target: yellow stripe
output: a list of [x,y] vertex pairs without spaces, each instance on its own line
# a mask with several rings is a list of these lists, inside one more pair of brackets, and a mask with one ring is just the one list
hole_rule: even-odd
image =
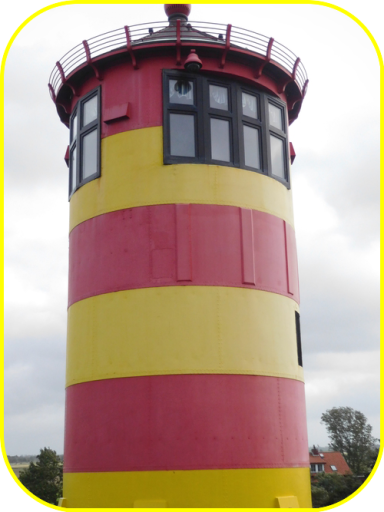
[[311,508],[311,502],[309,469],[303,468],[283,469],[247,469],[223,470],[131,472],[89,473],[65,473],[63,494],[68,508],[81,507],[147,507],[152,508],[161,506],[172,507],[225,507],[242,508],[247,507],[278,508],[278,498],[296,496],[300,507]]
[[298,366],[294,312],[298,305],[291,299],[278,294],[241,288],[182,286],[128,290],[96,296],[78,302],[69,307],[68,320],[67,366],[67,385],[88,381],[132,376],[178,374],[246,374],[275,376],[303,380],[303,369]]
[[260,174],[236,168],[213,165],[183,164],[175,165],[163,165],[162,127],[153,127],[144,129],[128,131],[102,139],[102,163],[101,178],[92,181],[78,190],[71,199],[70,216],[70,229],[89,218],[109,212],[132,207],[157,204],[191,203],[198,204],[224,204],[254,209],[269,213],[282,218],[293,226],[293,217],[291,191],[277,181]]

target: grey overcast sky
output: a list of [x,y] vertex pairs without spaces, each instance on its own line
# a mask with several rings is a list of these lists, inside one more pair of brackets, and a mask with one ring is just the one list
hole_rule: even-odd
[[[316,5],[193,4],[190,19],[232,24],[273,37],[300,57],[309,75],[309,88],[299,117],[291,127],[290,134],[297,156],[292,168],[292,183],[301,290],[301,313],[309,443],[325,446],[329,440],[320,419],[321,413],[335,406],[350,406],[364,413],[372,426],[375,437],[379,436],[379,61],[373,45],[363,30],[349,17],[328,7]],[[59,120],[47,89],[48,77],[56,61],[82,40],[125,25],[166,19],[162,4],[128,4],[124,5],[68,5],[55,8],[32,20],[17,37],[9,52],[5,69],[5,385],[5,448],[8,455],[35,454],[45,445],[63,453],[68,234],[67,169],[63,159],[68,141],[68,130]],[[353,1],[336,2],[367,24],[380,46],[383,38],[377,0]],[[50,3],[34,0],[17,3],[1,21],[3,50],[14,31],[27,16]]]

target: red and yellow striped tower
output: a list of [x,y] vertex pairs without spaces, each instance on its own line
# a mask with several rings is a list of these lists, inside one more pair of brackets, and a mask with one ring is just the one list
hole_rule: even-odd
[[50,90],[61,119],[70,127],[70,142],[66,157],[69,167],[70,226],[67,373],[63,507],[311,507],[310,482],[299,321],[299,298],[296,251],[289,172],[293,151],[288,141],[288,124],[297,117],[308,81],[300,60],[275,41],[242,29],[188,20],[190,5],[166,5],[169,21],[124,28],[83,42],[58,62],[50,78]]

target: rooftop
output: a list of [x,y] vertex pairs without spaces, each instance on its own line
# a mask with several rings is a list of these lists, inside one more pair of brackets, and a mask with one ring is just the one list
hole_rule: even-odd
[[[308,83],[307,73],[300,59],[290,50],[273,39],[250,30],[234,26],[202,21],[188,21],[187,15],[190,9],[184,9],[183,14],[178,14],[166,4],[165,9],[168,15],[171,10],[168,21],[156,21],[124,27],[85,40],[70,50],[57,62],[50,75],[48,85],[52,99],[55,103],[64,85],[71,87],[71,78],[84,67],[92,67],[97,76],[97,68],[103,61],[119,54],[129,54],[132,64],[137,68],[136,59],[141,50],[157,47],[175,47],[176,64],[180,65],[181,47],[212,48],[221,54],[220,68],[224,68],[226,59],[240,57],[252,57],[255,62],[255,79],[267,71],[279,73],[282,92],[289,83],[291,90],[294,84],[294,101],[304,98]],[[179,6],[181,11],[190,4],[171,4]]]
[[310,454],[310,464],[324,464],[324,473],[337,473],[342,475],[351,474],[353,473],[350,469],[341,452],[321,452],[317,455]]

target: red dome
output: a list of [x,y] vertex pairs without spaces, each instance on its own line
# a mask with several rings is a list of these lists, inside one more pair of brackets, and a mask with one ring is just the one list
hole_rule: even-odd
[[172,16],[176,14],[181,14],[187,17],[188,17],[191,11],[191,4],[164,4],[164,10],[168,17]]

